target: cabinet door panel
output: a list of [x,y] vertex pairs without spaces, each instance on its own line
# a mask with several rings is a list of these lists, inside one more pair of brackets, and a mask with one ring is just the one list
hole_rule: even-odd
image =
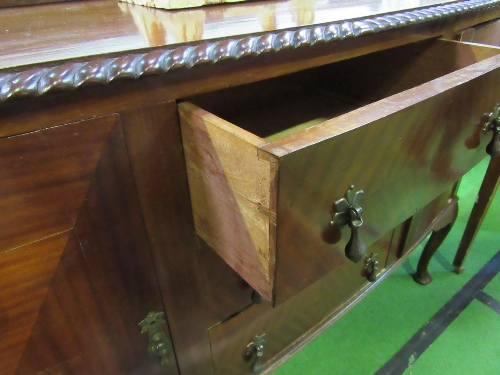
[[[12,148],[11,155],[32,152],[31,158],[43,166],[42,170],[33,169],[30,163],[19,165],[4,163],[0,167],[7,173],[22,175],[21,183],[32,173],[34,184],[19,184],[24,190],[26,212],[22,215],[29,217],[29,202],[39,214],[31,218],[34,227],[43,227],[45,232],[26,231],[35,238],[32,244],[0,253],[0,273],[12,270],[13,276],[19,279],[27,272],[35,280],[28,280],[34,287],[26,290],[29,285],[21,282],[6,289],[0,289],[0,301],[5,301],[12,296],[24,295],[24,300],[15,305],[1,302],[0,316],[8,315],[5,327],[13,332],[22,324],[23,337],[16,335],[16,353],[7,369],[0,369],[1,375],[60,374],[117,374],[178,374],[172,346],[169,350],[169,364],[166,368],[148,354],[148,334],[142,334],[138,324],[151,311],[159,312],[164,310],[158,286],[142,212],[119,118],[115,115],[74,125],[67,125],[42,131],[45,150]],[[58,217],[58,212],[66,213],[69,219],[61,226],[46,225]],[[65,195],[68,180],[77,184],[76,195]],[[71,135],[80,141],[65,143],[67,138],[58,138],[59,134]],[[15,183],[7,180],[11,185],[12,195],[18,193]],[[28,239],[21,233],[13,239],[22,242]],[[26,311],[30,313],[28,325],[23,323]],[[47,239],[43,236],[53,231],[57,233]],[[0,334],[1,342],[7,337],[3,330]],[[18,263],[8,262],[11,254]],[[30,196],[37,196],[36,200],[29,201]],[[164,326],[164,330],[169,339],[168,328]],[[82,128],[88,133],[81,137]],[[47,186],[52,193],[45,194]],[[8,222],[3,228],[8,232]]]
[[90,179],[93,174],[105,143],[115,122],[114,115],[46,129],[0,140],[0,204],[2,208],[2,214],[0,218],[0,252],[29,243],[68,229],[74,224],[78,210],[87,191]]
[[69,230],[56,235],[24,246],[13,251],[0,252],[0,330],[1,334],[0,347],[0,374],[5,375],[14,373],[23,351],[25,344],[36,321],[37,316],[50,284],[52,277],[59,262],[60,257],[69,238]]

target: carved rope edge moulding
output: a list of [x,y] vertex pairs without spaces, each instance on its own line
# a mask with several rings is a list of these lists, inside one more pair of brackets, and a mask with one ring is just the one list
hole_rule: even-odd
[[347,21],[280,31],[259,35],[201,43],[197,45],[188,45],[170,49],[158,49],[145,53],[127,54],[119,57],[95,59],[87,62],[68,62],[54,67],[32,68],[21,72],[0,74],[0,102],[16,97],[39,96],[54,90],[72,90],[84,85],[95,84],[105,84],[118,79],[136,79],[144,75],[163,74],[175,68],[189,68],[202,63],[216,63],[222,60],[232,59],[236,60],[242,57],[304,46],[312,46],[320,42],[326,43],[351,37],[355,37],[423,23],[500,6],[500,0],[469,0],[464,1],[352,21]]

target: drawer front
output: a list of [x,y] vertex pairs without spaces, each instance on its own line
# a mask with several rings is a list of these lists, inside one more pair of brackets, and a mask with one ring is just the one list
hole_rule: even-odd
[[[375,284],[367,282],[362,264],[347,263],[283,304],[274,308],[265,303],[253,306],[231,319],[210,329],[209,333],[215,370],[217,375],[247,375],[251,373],[250,369],[255,360],[255,356],[247,355],[247,344],[253,341],[255,336],[265,335],[265,341],[262,362],[265,367],[287,353],[297,344],[297,340],[315,332],[327,322],[333,322],[333,318],[358,301],[362,291],[366,291]],[[392,242],[393,232],[391,231],[368,249],[370,254],[377,253],[380,264],[380,271],[383,272],[383,268],[389,249],[396,248],[398,244]]]
[[361,202],[364,224],[359,231],[362,239],[368,246],[389,230],[410,217],[444,191],[466,172],[486,156],[485,146],[492,137],[481,132],[486,122],[484,112],[491,112],[500,98],[500,56],[495,56],[474,65],[341,116],[310,129],[306,138],[300,133],[263,147],[266,151],[280,155],[277,250],[276,297],[278,303],[288,298],[347,260],[344,254],[344,247],[350,235],[344,232],[339,242],[324,235],[332,218],[334,202],[343,197],[351,185],[365,190]]

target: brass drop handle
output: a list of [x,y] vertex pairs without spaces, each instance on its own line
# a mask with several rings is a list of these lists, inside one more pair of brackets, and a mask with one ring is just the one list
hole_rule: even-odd
[[378,253],[372,253],[371,255],[366,261],[365,269],[367,273],[367,277],[368,281],[373,282],[377,281],[378,262],[377,257],[378,259]]
[[492,157],[496,157],[496,156],[500,155],[500,104],[496,104],[494,109],[488,116],[488,121],[484,127],[484,131],[487,132],[492,131],[493,133],[492,139],[489,143],[486,148],[486,152]]
[[257,304],[261,304],[263,301],[263,297],[255,290],[253,290],[251,295],[251,299],[253,303]]
[[361,239],[357,230],[363,225],[362,212],[362,208],[358,204],[362,195],[364,194],[364,190],[355,191],[353,186],[351,186],[346,194],[346,198],[342,198],[336,201],[334,205],[335,210],[335,214],[331,224],[340,226],[341,227],[348,225],[351,230],[350,238],[345,248],[345,254],[347,258],[356,263],[365,258],[367,250],[366,246]]
[[265,338],[265,334],[259,335],[261,336],[256,335],[252,341],[247,346],[247,355],[255,357],[255,360],[251,366],[251,370],[252,374],[259,374],[263,368],[262,358],[264,351]]
[[164,312],[150,312],[139,324],[142,333],[148,332],[149,342],[148,350],[151,357],[159,360],[162,367],[167,367],[169,363],[168,358],[168,354],[171,343],[165,333],[162,329],[162,325],[166,323]]

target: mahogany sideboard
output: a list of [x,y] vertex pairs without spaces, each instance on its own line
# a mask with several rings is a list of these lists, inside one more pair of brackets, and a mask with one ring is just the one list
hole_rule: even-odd
[[262,1],[178,11],[165,11],[105,0],[96,0],[0,9],[0,245],[0,375],[61,374],[87,375],[168,374],[232,375],[271,372],[282,361],[349,310],[392,271],[431,233],[414,279],[423,284],[431,281],[425,267],[451,226],[457,213],[456,185],[463,174],[498,148],[499,117],[494,105],[500,101],[500,49],[457,41],[459,32],[500,18],[500,0],[442,1],[346,1],[306,0]]

